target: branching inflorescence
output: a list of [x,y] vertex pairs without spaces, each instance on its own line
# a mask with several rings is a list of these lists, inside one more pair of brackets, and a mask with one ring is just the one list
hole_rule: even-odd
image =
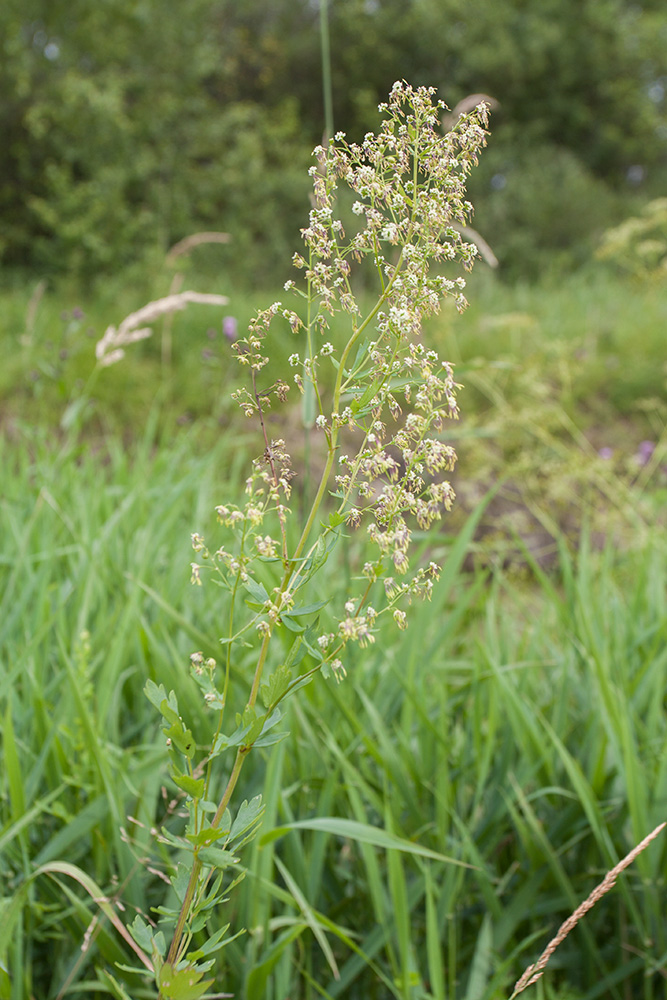
[[[261,820],[261,802],[242,803],[233,819],[228,807],[244,762],[251,750],[278,742],[282,701],[319,671],[341,677],[347,643],[371,644],[384,617],[402,629],[408,626],[407,606],[413,597],[429,598],[440,568],[433,563],[413,569],[409,552],[414,524],[426,530],[453,502],[454,492],[443,474],[454,468],[456,453],[440,436],[446,420],[459,416],[453,368],[419,340],[423,320],[437,311],[443,298],[451,295],[460,311],[466,306],[464,277],[445,278],[441,267],[452,261],[471,268],[477,250],[459,234],[473,209],[465,197],[466,178],[486,140],[487,108],[482,104],[443,135],[439,122],[444,105],[434,101],[434,91],[398,82],[380,110],[386,115],[378,134],[367,134],[361,144],[348,143],[342,133],[315,151],[313,208],[303,235],[306,250],[293,259],[304,280],[285,284],[303,306],[292,310],[278,301],[254,319],[245,338],[235,343],[238,362],[248,370],[250,384],[233,395],[246,415],[260,420],[265,452],[251,465],[244,504],[220,503],[216,515],[227,531],[222,546],[214,548],[198,533],[193,534],[192,582],[199,584],[211,572],[223,589],[226,624],[222,665],[198,652],[191,657],[192,672],[214,717],[210,747],[198,764],[193,735],[180,716],[175,694],[149,681],[146,694],[164,717],[173,780],[187,797],[189,819],[185,836],[164,835],[190,860],[177,866],[172,881],[178,906],[160,911],[165,925],[157,931],[138,917],[132,928],[136,941],[151,957],[161,997],[200,995],[215,952],[227,941],[226,933],[208,929],[208,921],[223,893],[223,876]],[[326,459],[309,511],[298,524],[289,507],[293,473],[284,440],[270,439],[263,416],[272,400],[284,401],[291,387],[282,378],[267,385],[265,335],[276,320],[286,321],[302,345],[288,358],[297,390],[312,397]],[[318,614],[323,607],[315,579],[343,531],[366,531],[370,558],[360,567],[358,591],[339,609],[331,609],[334,627],[320,625]],[[243,712],[228,726],[233,649],[255,645],[252,680]],[[352,285],[356,264],[368,258],[377,281],[377,298],[364,313]],[[354,192],[353,216],[360,224],[347,234],[337,212],[337,190],[342,184]],[[351,334],[338,351],[326,337],[335,313],[348,314]],[[231,761],[219,794],[215,764],[225,754]],[[349,455],[341,450],[342,433],[357,443]],[[321,378],[326,365],[332,366],[330,378]],[[207,943],[194,945],[198,933]]]

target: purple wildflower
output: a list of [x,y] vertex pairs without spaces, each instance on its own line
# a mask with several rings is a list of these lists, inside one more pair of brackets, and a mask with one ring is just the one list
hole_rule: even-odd
[[225,316],[223,319],[223,333],[226,339],[231,343],[235,342],[237,338],[237,321],[235,317],[231,316]]

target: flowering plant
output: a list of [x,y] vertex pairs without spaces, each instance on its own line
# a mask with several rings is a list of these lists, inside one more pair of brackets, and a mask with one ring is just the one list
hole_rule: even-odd
[[[172,780],[187,799],[188,819],[184,835],[162,834],[180,858],[171,875],[176,906],[159,910],[159,929],[137,916],[130,928],[140,957],[153,974],[163,1000],[199,997],[214,981],[205,978],[229,938],[227,927],[209,929],[210,916],[232,887],[226,881],[241,847],[254,835],[263,814],[259,797],[229,809],[244,763],[254,749],[271,746],[285,737],[279,728],[284,700],[316,675],[343,677],[346,645],[372,643],[383,620],[391,619],[400,630],[408,626],[406,607],[414,597],[429,598],[439,571],[435,563],[412,569],[409,554],[413,521],[424,530],[452,505],[454,492],[442,474],[454,468],[455,451],[439,437],[446,420],[458,417],[457,386],[451,366],[419,341],[423,318],[436,312],[443,297],[452,295],[459,310],[465,308],[464,278],[442,276],[440,264],[459,261],[468,271],[477,252],[460,234],[473,208],[465,199],[465,180],[485,141],[486,105],[460,117],[444,136],[440,128],[441,103],[433,101],[434,90],[398,83],[380,109],[386,115],[378,134],[367,134],[361,144],[348,143],[342,133],[315,152],[313,209],[303,235],[306,251],[293,259],[303,276],[302,286],[290,280],[285,287],[301,300],[300,312],[277,302],[254,318],[247,336],[234,344],[238,361],[249,372],[248,386],[233,394],[245,415],[259,420],[264,439],[264,453],[252,463],[244,505],[219,504],[216,515],[228,534],[220,547],[209,546],[202,534],[193,533],[192,582],[199,585],[207,574],[220,586],[227,625],[221,664],[197,651],[191,657],[192,673],[212,714],[211,739],[201,760],[191,729],[180,715],[175,693],[149,680],[145,692],[163,718]],[[265,385],[264,339],[272,322],[285,320],[303,345],[289,357],[298,390],[311,400],[326,456],[318,487],[301,524],[289,510],[293,473],[284,440],[270,439],[264,415],[272,400],[284,401],[291,386],[281,378]],[[318,613],[328,602],[317,598],[314,581],[344,530],[364,527],[370,540],[370,557],[361,568],[359,589],[333,614],[334,629],[321,627]],[[234,649],[251,646],[255,666],[244,708],[230,725],[229,714]],[[363,312],[353,289],[354,268],[367,257],[377,278],[377,297],[371,308]],[[360,225],[349,235],[335,211],[338,185],[346,184],[356,196],[352,210]],[[332,315],[347,314],[351,333],[340,351],[325,339]],[[352,455],[341,452],[342,435],[356,442]],[[324,366],[332,366],[333,389],[325,390]],[[218,794],[218,772],[225,774]]]

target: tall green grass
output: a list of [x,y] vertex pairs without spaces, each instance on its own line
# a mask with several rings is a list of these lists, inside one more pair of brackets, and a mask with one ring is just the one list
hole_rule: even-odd
[[[626,546],[595,549],[585,529],[574,549],[562,536],[549,574],[526,548],[522,570],[465,571],[481,507],[454,537],[444,528],[421,539],[425,550],[446,563],[432,603],[414,608],[410,628],[356,654],[341,685],[317,679],[287,713],[291,739],[247,764],[241,797],[262,793],[267,807],[262,836],[241,860],[249,871],[219,920],[250,929],[227,948],[227,970],[219,989],[257,1000],[318,997],[501,1000],[561,921],[615,861],[664,817],[667,800],[665,693],[667,686],[667,544],[658,524],[626,536]],[[189,587],[189,532],[212,526],[214,505],[241,489],[247,461],[243,438],[205,428],[180,429],[167,444],[156,411],[130,444],[113,435],[79,441],[18,425],[0,441],[3,481],[0,515],[0,711],[3,725],[0,788],[0,961],[9,969],[10,997],[97,996],[151,996],[140,976],[122,970],[137,960],[109,920],[116,914],[126,921],[167,901],[163,853],[153,827],[179,828],[178,804],[165,775],[159,727],[141,692],[147,676],[177,690],[180,701],[206,732],[201,702],[188,677],[187,662],[193,648],[216,655],[219,631],[214,589]],[[537,996],[656,1000],[664,994],[664,844],[655,843],[559,949]],[[353,536],[326,580],[327,597],[343,594],[360,542]],[[111,899],[106,915],[90,894]]]
[[[531,406],[545,416],[544,400],[551,399],[586,432],[591,431],[594,446],[613,445],[621,455],[644,437],[658,438],[664,430],[664,331],[667,320],[667,291],[663,285],[622,279],[597,266],[553,285],[505,286],[481,266],[468,278],[470,306],[461,317],[446,302],[442,313],[429,321],[426,335],[456,366],[466,387],[461,400],[465,414],[495,424],[494,408],[500,398],[515,406]],[[0,339],[6,359],[0,378],[0,395],[5,413],[34,420],[36,411],[56,423],[62,416],[63,401],[91,371],[95,338],[150,300],[169,294],[171,273],[165,266],[165,272],[132,284],[121,278],[92,290],[5,280],[0,289]],[[164,364],[164,326],[157,322],[152,339],[133,347],[132,364],[110,369],[95,390],[104,417],[144,423],[158,388],[171,415],[193,419],[216,412],[237,372],[221,331],[219,310],[194,305],[174,317],[169,331],[173,355],[171,364]],[[283,289],[270,289],[262,296],[231,285],[222,277],[191,270],[184,277],[184,287],[224,294],[231,298],[226,313],[237,318],[241,332],[257,309],[285,296]],[[268,346],[274,358],[287,357],[293,349],[293,336],[271,332]],[[620,440],[611,434],[620,418]],[[332,340],[338,335],[334,321]]]

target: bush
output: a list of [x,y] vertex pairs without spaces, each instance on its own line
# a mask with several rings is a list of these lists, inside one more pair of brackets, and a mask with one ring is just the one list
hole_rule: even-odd
[[570,150],[550,144],[524,149],[509,144],[494,148],[492,143],[486,160],[471,185],[471,196],[480,207],[476,215],[475,225],[491,245],[501,264],[501,276],[513,278],[521,276],[533,279],[540,275],[579,264],[588,259],[602,230],[611,223],[615,199],[603,181],[595,177]]

